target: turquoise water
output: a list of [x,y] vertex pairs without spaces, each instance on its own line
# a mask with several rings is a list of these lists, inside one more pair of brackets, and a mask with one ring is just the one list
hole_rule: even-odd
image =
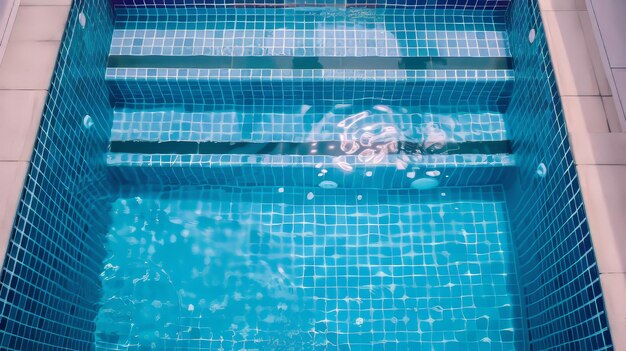
[[118,14],[106,73],[115,104],[108,164],[124,185],[112,208],[102,280],[104,295],[96,323],[97,346],[104,350],[523,350],[521,305],[503,188],[498,181],[514,163],[503,115],[515,79],[502,12],[387,8],[278,8],[122,9]]
[[214,350],[433,350],[513,350],[519,347],[521,316],[507,214],[500,186],[475,188],[441,188],[428,192],[405,190],[340,189],[261,187],[252,188],[220,187],[128,192],[113,203],[111,228],[107,237],[105,269],[101,276],[105,293],[97,322],[97,344],[106,350],[108,344],[148,350],[193,349]]

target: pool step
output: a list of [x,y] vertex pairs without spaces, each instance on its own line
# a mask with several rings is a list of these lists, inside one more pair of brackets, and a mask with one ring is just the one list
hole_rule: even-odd
[[281,100],[291,104],[314,104],[321,101],[372,100],[384,103],[410,106],[435,105],[480,107],[486,110],[505,111],[514,81],[505,22],[506,5],[487,0],[492,5],[428,0],[401,7],[388,6],[370,7],[330,6],[325,2],[311,2],[316,6],[304,7],[299,4],[258,3],[254,6],[186,6],[185,0],[173,8],[137,5],[118,8],[106,77],[116,106],[162,104],[271,104]]
[[230,104],[271,105],[279,101],[292,105],[307,104],[323,101],[350,101],[355,103],[373,101],[405,106],[466,106],[477,107],[487,110],[504,111],[508,105],[514,81],[513,70],[327,70],[219,69],[189,69],[107,68],[106,78],[116,105],[150,106],[156,104],[194,104],[225,105]]
[[504,141],[507,137],[502,113],[473,113],[469,112],[444,114],[412,111],[406,108],[383,105],[355,106],[338,104],[329,106],[249,106],[217,107],[205,112],[186,111],[184,107],[147,110],[115,109],[110,141],[193,142],[251,142],[260,143],[283,142],[296,143],[349,140],[359,139],[366,132],[376,135],[390,134],[387,139],[392,138],[399,140],[424,140],[429,129],[436,128],[444,132],[446,142],[460,143],[465,142]]
[[459,9],[444,10],[397,8],[334,7],[214,8],[186,8],[118,8],[110,53],[119,62],[131,56],[216,56],[220,57],[245,56],[341,57],[510,57],[504,11],[471,11]]
[[108,153],[107,162],[109,175],[121,184],[134,184],[138,185],[155,184],[175,185],[200,184],[251,186],[271,185],[324,186],[326,180],[339,187],[354,188],[407,188],[412,186],[457,186],[495,184],[513,170],[515,165],[514,156],[509,154],[492,154],[430,155],[406,157],[405,155],[388,155],[374,162],[366,161],[354,155],[338,157],[315,155],[201,155]]
[[[119,108],[115,110],[110,152],[107,159],[110,175],[123,184],[226,184],[242,186],[278,184],[316,186],[328,179],[343,187],[370,187],[406,188],[419,179],[429,184],[452,186],[494,184],[514,166],[514,157],[508,154],[507,139],[502,114],[489,112],[430,113],[408,108],[383,105],[356,106],[345,104],[325,106],[282,106],[278,105],[211,107],[201,106],[209,111],[194,112],[192,108],[139,110]],[[445,141],[443,145],[450,154],[416,154],[398,153],[398,141],[408,140],[422,144],[433,131],[440,131]],[[386,150],[377,148],[388,143]],[[340,141],[349,141],[345,146]]]
[[[399,188],[428,185],[453,186],[494,184],[514,168],[515,160],[509,149],[502,115],[508,106],[514,79],[504,18],[505,1],[428,0],[391,6],[365,7],[327,6],[335,2],[319,1],[302,8],[306,1],[292,3],[258,2],[251,6],[187,6],[201,0],[183,0],[167,10],[135,0],[134,6],[118,2],[116,23],[106,75],[115,109],[111,149],[107,159],[109,175],[124,184],[171,184],[292,185],[315,186],[325,183],[342,187],[374,187]],[[433,126],[439,139],[457,149],[431,152],[423,144],[416,147],[422,154],[410,153],[401,140],[424,142]],[[340,142],[358,143],[358,151],[346,152]],[[361,142],[372,135],[379,143]]]

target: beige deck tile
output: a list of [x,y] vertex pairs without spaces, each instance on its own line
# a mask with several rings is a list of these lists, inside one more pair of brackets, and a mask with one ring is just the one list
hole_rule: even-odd
[[607,71],[605,71],[605,67],[601,57],[599,46],[596,41],[590,18],[589,13],[585,11],[580,11],[579,15],[586,43],[593,67],[600,94],[604,96],[608,96],[612,95],[611,87],[607,78]]
[[609,127],[610,132],[616,133],[624,131],[621,125],[618,112],[617,111],[614,99],[612,96],[603,96],[602,98],[603,104]]
[[0,161],[29,161],[31,156],[43,109],[47,93],[43,90],[0,90]]
[[21,6],[42,5],[60,5],[67,6],[71,5],[73,0],[21,0],[20,3]]
[[4,258],[15,216],[28,166],[28,162],[0,162],[0,256]]
[[59,48],[60,41],[10,41],[4,56],[2,63],[0,63],[0,89],[32,89],[47,90],[49,86]]
[[605,166],[583,165],[577,167],[593,242],[600,272],[605,273],[626,272],[626,255],[622,255],[626,250],[626,216],[624,216],[626,209],[626,166]]
[[584,133],[570,133],[570,138],[575,159],[576,164],[581,165],[626,165],[626,133],[594,133],[588,134]]
[[542,15],[547,32],[548,42],[551,51],[551,55],[560,93],[564,96],[571,95],[599,95],[599,90],[595,75],[591,58],[588,52],[581,23],[577,11],[544,11]]
[[70,10],[70,6],[20,6],[11,32],[10,41],[24,41],[28,40],[45,41],[57,41],[61,40]]
[[588,96],[580,97],[564,96],[562,99],[563,107],[566,119],[568,131],[571,133],[581,133],[585,132],[600,133],[609,133],[609,128],[601,96]]
[[616,351],[625,351],[624,345],[626,345],[626,303],[624,303],[624,295],[626,291],[626,274],[620,273],[622,274],[604,274],[600,277],[607,313],[608,320],[610,325],[611,335],[614,345]]
[[585,0],[539,0],[539,4],[542,11],[566,10],[573,11],[582,11],[586,10]]

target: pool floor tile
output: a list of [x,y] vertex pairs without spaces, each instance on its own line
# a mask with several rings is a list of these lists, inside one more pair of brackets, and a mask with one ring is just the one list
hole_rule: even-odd
[[106,243],[108,254],[102,275],[104,296],[97,322],[98,345],[104,347],[113,340],[118,345],[155,345],[158,350],[184,345],[212,350],[268,349],[269,345],[316,350],[458,349],[491,350],[494,344],[501,350],[519,349],[522,336],[520,308],[507,216],[501,188],[495,187],[455,189],[441,188],[431,192],[399,190],[292,188],[267,187],[247,188],[228,187],[192,188],[154,192],[130,191],[113,203],[112,220]]

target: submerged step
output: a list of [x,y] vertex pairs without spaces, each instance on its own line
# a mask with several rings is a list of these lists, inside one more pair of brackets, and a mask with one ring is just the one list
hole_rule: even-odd
[[467,112],[444,114],[424,112],[411,108],[383,105],[356,106],[348,104],[338,104],[329,106],[298,105],[294,106],[238,106],[214,107],[206,112],[186,111],[183,107],[167,110],[149,110],[115,109],[110,141],[191,142],[244,142],[267,143],[298,143],[332,141],[355,140],[370,136],[374,141],[393,138],[399,141],[408,140],[423,140],[433,128],[441,131],[445,141],[455,143],[507,140],[503,117],[501,113],[473,113]]
[[271,105],[279,101],[290,105],[311,104],[315,101],[349,101],[353,103],[372,101],[383,101],[387,103],[408,106],[422,105],[477,106],[487,110],[504,111],[507,107],[514,81],[512,70],[322,70],[225,69],[107,68],[106,77],[113,97],[117,105],[142,105],[164,103],[221,105],[230,104],[262,104]]
[[323,57],[509,57],[508,39],[503,11],[471,11],[459,9],[446,10],[394,8],[334,7],[254,8],[231,7],[227,8],[128,8],[118,9],[110,54],[116,56],[276,56]]
[[318,155],[251,155],[235,154],[231,155],[217,154],[208,155],[172,154],[147,154],[109,153],[107,159],[109,175],[122,184],[209,184],[247,186],[270,185],[298,185],[319,186],[324,181],[332,181],[336,186],[349,188],[362,187],[409,188],[421,179],[428,179],[427,183],[437,186],[453,186],[495,184],[504,176],[513,170],[515,163],[513,154],[413,155],[386,155],[363,158],[359,155],[330,156]]
[[410,70],[423,69],[512,69],[512,60],[508,58],[492,57],[349,57],[312,56],[308,57],[284,56],[247,56],[243,57],[225,56],[160,56],[148,55],[144,56],[130,55],[115,55],[109,56],[107,67],[114,68],[118,67],[127,68],[206,68],[210,69],[221,68],[246,69],[368,69],[389,70],[406,69]]

